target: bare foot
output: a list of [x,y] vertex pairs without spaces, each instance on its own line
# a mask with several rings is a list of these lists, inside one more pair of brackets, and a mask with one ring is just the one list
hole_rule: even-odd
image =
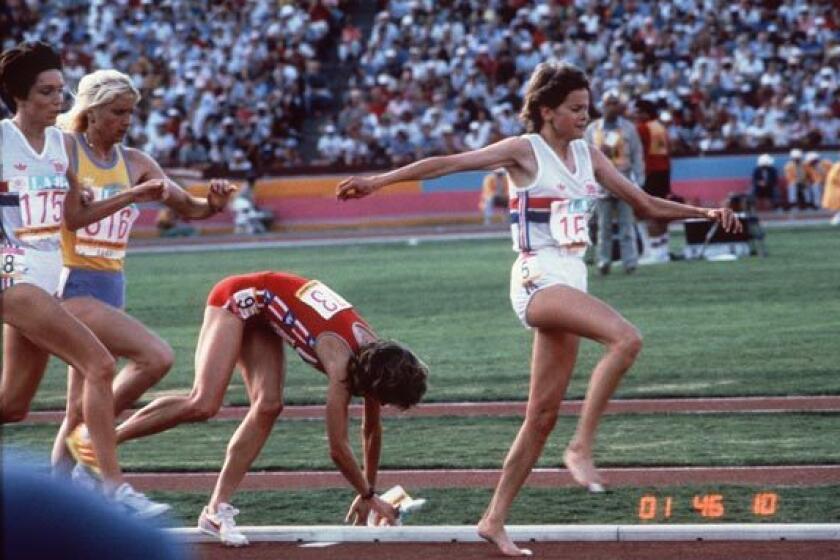
[[478,535],[483,539],[497,546],[501,553],[507,556],[517,557],[526,556],[532,556],[533,552],[529,549],[519,548],[515,545],[506,532],[504,527],[493,528],[484,520],[479,522],[477,529]]
[[587,488],[590,493],[600,493],[605,491],[602,478],[595,467],[592,457],[584,455],[570,449],[566,449],[563,456],[564,463],[574,480],[579,484]]

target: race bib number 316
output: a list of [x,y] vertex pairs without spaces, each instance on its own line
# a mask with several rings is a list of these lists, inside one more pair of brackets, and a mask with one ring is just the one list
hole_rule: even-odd
[[317,280],[312,280],[300,288],[296,293],[296,297],[304,303],[313,309],[323,318],[327,320],[343,310],[352,308],[352,305],[328,287]]
[[[98,221],[76,230],[76,243],[75,250],[77,254],[89,257],[100,257],[117,260],[124,258],[128,238],[133,224],[139,215],[139,210],[132,204]],[[96,201],[102,201],[116,195],[120,192],[120,188],[104,187],[106,188],[91,188]],[[85,181],[89,186],[91,181]]]

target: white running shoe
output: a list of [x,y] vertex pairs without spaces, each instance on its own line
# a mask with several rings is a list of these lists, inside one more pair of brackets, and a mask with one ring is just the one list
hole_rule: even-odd
[[98,477],[91,473],[91,471],[81,463],[76,463],[70,474],[71,481],[77,486],[86,490],[95,491],[99,490],[101,487],[101,481]]
[[249,544],[247,537],[237,528],[234,518],[240,511],[228,503],[220,503],[215,514],[210,512],[207,506],[204,507],[198,521],[198,527],[201,532],[218,538],[225,546],[241,547]]
[[152,501],[144,494],[135,490],[129,483],[122,483],[115,491],[112,498],[119,504],[126,508],[136,517],[142,519],[147,519],[159,516],[165,513],[171,509],[169,505]]

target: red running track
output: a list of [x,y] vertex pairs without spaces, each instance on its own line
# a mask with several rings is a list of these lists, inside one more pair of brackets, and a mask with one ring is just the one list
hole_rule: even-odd
[[[840,484],[840,465],[800,465],[796,466],[702,467],[654,467],[599,469],[610,486],[666,486],[696,484],[796,485],[809,486]],[[500,476],[500,469],[465,469],[461,470],[387,470],[379,472],[378,481],[383,488],[398,484],[414,488],[494,487]],[[291,472],[249,472],[240,486],[239,490],[258,490],[344,488],[347,482],[338,471],[295,471]],[[178,491],[211,491],[218,476],[217,472],[187,473],[162,473],[126,473],[126,479],[141,491],[157,490]],[[534,469],[525,484],[534,487],[573,487],[578,486],[565,469]]]
[[[610,401],[606,414],[659,413],[768,412],[835,411],[840,411],[840,396],[783,396],[779,397],[732,397],[710,398],[642,399],[621,399]],[[392,407],[384,407],[383,414],[389,417],[429,417],[452,416],[464,417],[479,416],[523,416],[526,402],[512,401],[488,402],[425,403],[406,411],[400,411]],[[281,417],[288,419],[318,419],[324,416],[324,405],[305,405],[301,406],[285,406]],[[64,417],[64,411],[36,411],[29,414],[24,424],[59,423]],[[221,420],[242,419],[247,411],[248,407],[225,407],[214,417]],[[582,401],[564,401],[560,411],[561,415],[574,416],[580,413]],[[361,417],[362,405],[351,405],[351,417]],[[133,411],[129,411],[122,416],[126,417]]]

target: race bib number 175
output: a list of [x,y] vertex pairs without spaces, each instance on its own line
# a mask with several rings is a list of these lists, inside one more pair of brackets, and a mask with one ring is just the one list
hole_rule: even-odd
[[21,222],[21,227],[15,230],[16,235],[22,239],[34,239],[57,235],[63,216],[63,203],[68,187],[66,177],[62,175],[56,176],[43,176],[31,177],[22,175],[11,177],[8,183],[9,191],[18,193]]

